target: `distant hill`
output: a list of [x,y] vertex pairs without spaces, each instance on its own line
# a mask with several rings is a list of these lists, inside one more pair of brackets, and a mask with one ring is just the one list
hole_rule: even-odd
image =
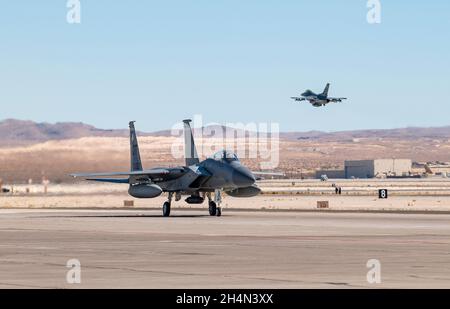
[[[31,121],[8,119],[0,122],[0,147],[20,146],[38,143],[53,140],[76,139],[76,138],[96,136],[99,137],[124,137],[128,136],[128,129],[112,130],[98,129],[93,126],[79,122],[43,123],[38,123]],[[437,139],[450,138],[450,126],[445,127],[425,128],[416,127],[396,129],[376,130],[358,130],[354,131],[330,132],[313,131],[307,132],[290,132],[280,133],[281,139],[294,140],[320,140],[345,141],[355,139],[393,139],[391,138],[406,140],[422,138]],[[166,130],[149,133],[139,131],[139,135],[148,136],[171,136],[171,130]],[[216,125],[207,127],[206,135],[212,132],[226,131],[227,127]]]
[[332,132],[311,131],[309,132],[297,132],[281,133],[280,137],[285,139],[294,140],[322,140],[343,141],[355,139],[399,139],[403,140],[420,139],[445,139],[450,138],[450,126],[446,126],[444,127],[432,127],[428,128],[414,127],[394,129],[363,130]]
[[3,147],[8,146],[24,145],[31,144],[53,140],[57,140],[78,138],[90,136],[127,136],[128,132],[127,130],[106,130],[98,129],[93,126],[81,123],[76,123],[68,122],[52,124],[48,123],[38,123],[31,121],[27,121],[11,119],[8,119],[0,122],[0,143]]
[[[50,123],[39,123],[31,121],[18,120],[14,119],[7,119],[0,122],[0,147],[23,146],[53,140],[75,139],[85,137],[127,137],[129,133],[128,129],[110,129],[112,130],[99,129],[93,126],[79,122],[64,122],[52,124]],[[171,130],[165,130],[150,133],[138,131],[138,135],[143,136],[171,136]],[[217,125],[208,127],[204,134],[216,134],[220,131],[224,132],[227,127]]]

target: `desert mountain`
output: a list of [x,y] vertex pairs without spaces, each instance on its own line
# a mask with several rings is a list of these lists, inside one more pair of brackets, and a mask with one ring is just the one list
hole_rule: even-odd
[[307,139],[319,140],[346,141],[356,139],[399,139],[403,140],[422,139],[446,139],[450,138],[450,126],[443,127],[430,127],[426,128],[418,127],[413,127],[393,129],[363,130],[346,131],[336,132],[324,132],[318,131],[281,133],[280,136],[285,139],[294,140],[309,140]]
[[[0,147],[22,146],[54,140],[59,140],[76,139],[84,137],[127,137],[129,133],[128,129],[113,129],[109,130],[97,128],[93,126],[79,122],[62,122],[53,124],[49,123],[39,123],[30,121],[11,119],[0,121]],[[209,126],[202,132],[207,136],[212,134],[216,135],[230,128],[223,126],[216,125]],[[137,133],[141,136],[163,136],[161,137],[171,136],[171,130],[165,130],[150,133],[142,132]]]
[[[7,119],[0,122],[0,145],[4,147],[28,145],[53,140],[77,139],[83,137],[124,137],[128,136],[128,129],[112,130],[99,129],[93,126],[79,122],[41,123],[30,121]],[[427,138],[428,139],[450,139],[450,126],[445,127],[423,128],[415,127],[396,129],[374,130],[365,130],[334,132],[308,131],[310,132],[292,132],[280,133],[280,138],[288,140],[293,140],[350,141],[354,139],[394,139],[411,140]],[[142,136],[171,136],[171,130],[164,130],[150,133],[138,132]],[[229,128],[219,125],[208,127],[204,134],[207,136],[213,132],[225,131]]]
[[127,136],[129,130],[105,130],[96,128],[93,126],[82,123],[68,122],[64,122],[52,124],[48,123],[37,123],[32,121],[28,121],[12,119],[8,119],[0,122],[0,143],[3,147],[8,146],[12,146],[25,145],[43,142],[51,140],[60,140],[94,136],[101,136],[105,137],[118,136]]

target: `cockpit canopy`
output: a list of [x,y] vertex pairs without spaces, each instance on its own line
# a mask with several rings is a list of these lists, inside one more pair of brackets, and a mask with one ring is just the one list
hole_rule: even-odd
[[224,160],[230,162],[235,161],[239,161],[239,160],[236,154],[232,152],[224,150],[223,150],[214,154],[212,158],[217,161]]

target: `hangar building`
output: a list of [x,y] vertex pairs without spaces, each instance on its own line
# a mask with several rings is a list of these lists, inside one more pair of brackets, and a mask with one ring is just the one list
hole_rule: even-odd
[[388,176],[395,176],[399,177],[411,175],[412,167],[412,161],[409,159],[378,159],[374,160],[367,160],[349,161],[345,161],[345,167],[344,171],[345,175],[345,178],[370,178]]
[[388,176],[395,177],[408,177],[412,175],[412,160],[408,159],[376,159],[374,160],[357,160],[345,161],[345,166],[344,170],[320,170],[316,171],[316,178],[319,179],[324,175],[331,179],[356,178],[373,178],[378,177],[383,178]]

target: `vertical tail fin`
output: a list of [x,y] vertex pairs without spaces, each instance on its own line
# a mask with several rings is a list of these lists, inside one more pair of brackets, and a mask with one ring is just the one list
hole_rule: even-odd
[[322,94],[322,95],[327,96],[328,96],[328,95],[330,84],[328,83],[325,88]]
[[131,171],[141,171],[143,170],[141,161],[139,148],[137,139],[134,125],[134,121],[130,121],[132,122],[129,122],[130,134],[130,153],[131,167]]
[[199,163],[199,160],[195,145],[191,127],[190,124],[191,120],[185,120],[183,121],[184,125],[184,138],[185,146],[184,144],[185,152],[185,156],[186,164],[187,166],[191,166]]

